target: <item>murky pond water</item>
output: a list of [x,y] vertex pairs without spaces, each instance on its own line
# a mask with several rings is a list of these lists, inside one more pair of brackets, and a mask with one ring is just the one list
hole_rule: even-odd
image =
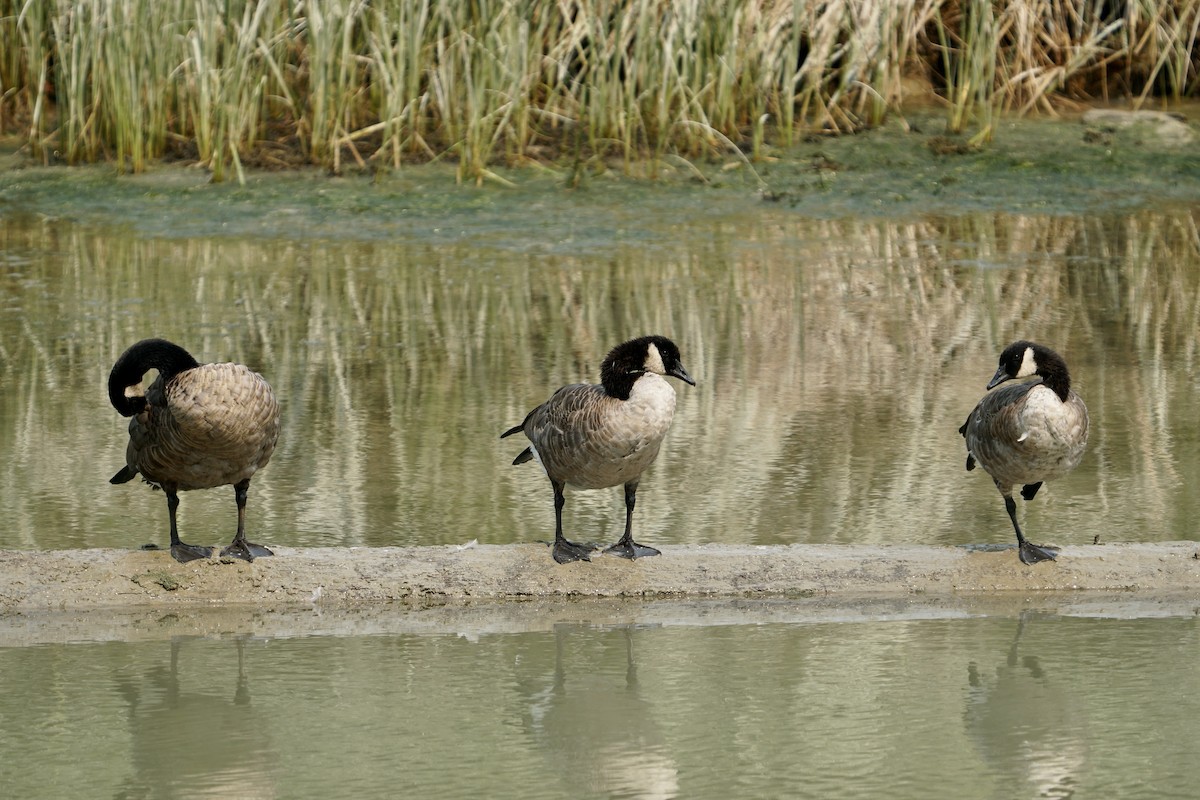
[[328,628],[357,631],[358,635],[272,635],[257,624],[193,616],[193,635],[166,635],[179,620],[146,618],[119,631],[118,640],[0,647],[0,751],[5,793],[13,797],[556,797],[695,798],[760,797],[855,798],[1189,797],[1200,777],[1195,751],[1200,715],[1195,656],[1200,639],[1195,609],[1180,603],[1156,607],[1152,617],[1128,618],[1104,608],[1044,609],[1019,599],[1006,609],[949,615],[917,608],[833,609],[803,602],[630,603],[595,611],[585,601],[555,608],[477,610],[469,620],[416,611],[370,621],[329,618]]
[[[138,214],[121,206],[63,217],[0,214],[0,453],[0,505],[7,513],[0,548],[130,547],[167,541],[164,498],[137,483],[111,487],[106,480],[122,465],[126,423],[108,405],[104,390],[108,369],[126,345],[153,334],[180,342],[202,361],[239,360],[264,373],[283,404],[283,431],[275,457],[250,487],[250,529],[267,543],[307,546],[531,541],[552,532],[551,488],[534,466],[510,466],[520,446],[497,436],[562,383],[596,379],[600,360],[613,343],[655,331],[675,339],[698,386],[677,385],[679,412],[663,451],[639,491],[637,528],[648,543],[717,542],[1010,542],[1011,532],[1000,497],[982,472],[966,474],[959,426],[981,394],[1004,344],[1029,337],[1063,351],[1092,415],[1091,445],[1082,465],[1023,510],[1030,535],[1061,541],[1194,539],[1200,500],[1187,481],[1200,472],[1200,423],[1192,404],[1200,368],[1200,246],[1191,210],[1150,210],[1103,217],[979,215],[911,220],[818,220],[740,195],[672,195],[464,192],[453,208],[429,210],[422,199],[387,195],[370,215],[361,193],[309,201],[297,190],[258,199],[230,190],[198,208],[186,189],[159,189],[141,200]],[[180,510],[184,536],[216,544],[231,535],[233,491],[185,493]],[[568,502],[567,525],[598,541],[616,540],[622,521],[620,491],[575,494]]]
[[[151,334],[177,340],[203,361],[240,360],[265,374],[283,402],[283,432],[273,460],[250,487],[249,528],[255,541],[301,546],[527,542],[552,535],[551,489],[534,467],[509,465],[521,446],[497,437],[560,384],[594,378],[612,344],[651,331],[674,338],[698,386],[678,386],[678,415],[659,459],[641,484],[636,526],[644,543],[1010,543],[1012,531],[990,480],[966,471],[958,427],[981,394],[1004,344],[1028,336],[1061,350],[1092,413],[1091,447],[1082,465],[1022,511],[1030,538],[1063,543],[1199,539],[1200,422],[1193,403],[1200,367],[1200,239],[1192,209],[1156,209],[1088,217],[979,214],[913,219],[816,219],[730,193],[463,191],[456,195],[283,181],[270,193],[151,183],[141,197],[95,195],[61,215],[31,214],[10,198],[0,206],[0,548],[134,547],[167,541],[164,499],[143,486],[107,484],[122,463],[126,423],[108,406],[104,381],[118,353]],[[633,797],[1187,797],[1197,784],[1196,619],[1186,607],[1160,618],[1010,611],[952,617],[897,614],[713,621],[579,619],[535,626],[365,631],[350,620],[313,635],[264,635],[254,623],[198,625],[187,633],[155,636],[153,620],[99,641],[93,631],[0,650],[0,779],[13,796],[238,797],[411,796]],[[224,544],[234,529],[232,490],[184,494],[179,518],[185,539]],[[572,495],[567,507],[568,534],[615,541],[623,521],[619,490]]]

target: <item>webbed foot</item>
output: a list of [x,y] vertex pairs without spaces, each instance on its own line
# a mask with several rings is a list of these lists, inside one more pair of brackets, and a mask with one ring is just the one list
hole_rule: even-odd
[[270,549],[264,546],[243,540],[235,540],[220,552],[221,557],[231,557],[253,562],[255,558],[275,555]]
[[590,561],[589,555],[596,548],[571,542],[565,539],[557,539],[552,546],[552,554],[555,561],[561,564],[565,564],[575,561]]
[[1054,561],[1058,551],[1048,547],[1036,545],[1026,541],[1019,544],[1019,557],[1023,564],[1031,565],[1043,561]]
[[635,542],[622,540],[606,549],[604,552],[632,560],[638,558],[661,555],[661,551],[655,548],[639,544]]
[[210,547],[206,547],[179,542],[171,545],[170,551],[173,558],[180,563],[186,563],[191,561],[200,559],[211,558],[213,549]]

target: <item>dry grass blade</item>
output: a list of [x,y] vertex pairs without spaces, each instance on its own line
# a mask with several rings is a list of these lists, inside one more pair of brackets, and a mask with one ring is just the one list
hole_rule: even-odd
[[324,0],[294,4],[225,0],[0,0],[0,38],[17,46],[0,48],[0,129],[20,133],[35,156],[49,159],[55,151],[69,162],[111,159],[136,172],[171,146],[208,166],[219,179],[269,139],[307,161],[338,171],[346,158],[363,167],[372,159],[397,167],[406,159],[456,158],[460,179],[481,181],[498,164],[571,155],[578,161],[617,155],[624,159],[698,156],[722,151],[729,140],[759,159],[774,145],[787,146],[808,129],[840,132],[878,124],[902,109],[915,76],[944,99],[951,130],[976,126],[975,141],[986,142],[1002,109],[1052,109],[1054,98],[1183,98],[1195,92],[1200,0],[1149,0],[1117,5],[1081,0],[770,0],[487,0],[466,4],[444,0]]

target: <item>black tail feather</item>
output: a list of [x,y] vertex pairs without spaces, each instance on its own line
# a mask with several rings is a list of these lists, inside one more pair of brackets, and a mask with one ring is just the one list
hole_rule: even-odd
[[127,464],[109,480],[110,484],[123,484],[135,478],[138,474],[137,470]]
[[527,447],[513,460],[512,464],[517,465],[525,463],[529,461],[533,458],[532,449]]

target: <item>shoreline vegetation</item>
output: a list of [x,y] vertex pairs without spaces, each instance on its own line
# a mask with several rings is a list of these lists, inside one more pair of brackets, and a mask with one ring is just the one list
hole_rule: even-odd
[[933,103],[943,111],[946,131],[974,149],[989,143],[1003,114],[1054,113],[1086,103],[1164,104],[1195,96],[1200,3],[1180,0],[831,0],[760,0],[726,3],[709,0],[234,0],[0,0],[0,133],[14,138],[30,159],[45,164],[110,163],[135,174],[161,159],[199,164],[217,181],[244,178],[245,170],[319,166],[332,172],[393,170],[407,163],[451,162],[460,181],[504,180],[493,167],[565,163],[577,176],[606,163],[682,164],[712,156],[732,157],[749,166],[808,137],[848,134],[904,119],[905,107]]

